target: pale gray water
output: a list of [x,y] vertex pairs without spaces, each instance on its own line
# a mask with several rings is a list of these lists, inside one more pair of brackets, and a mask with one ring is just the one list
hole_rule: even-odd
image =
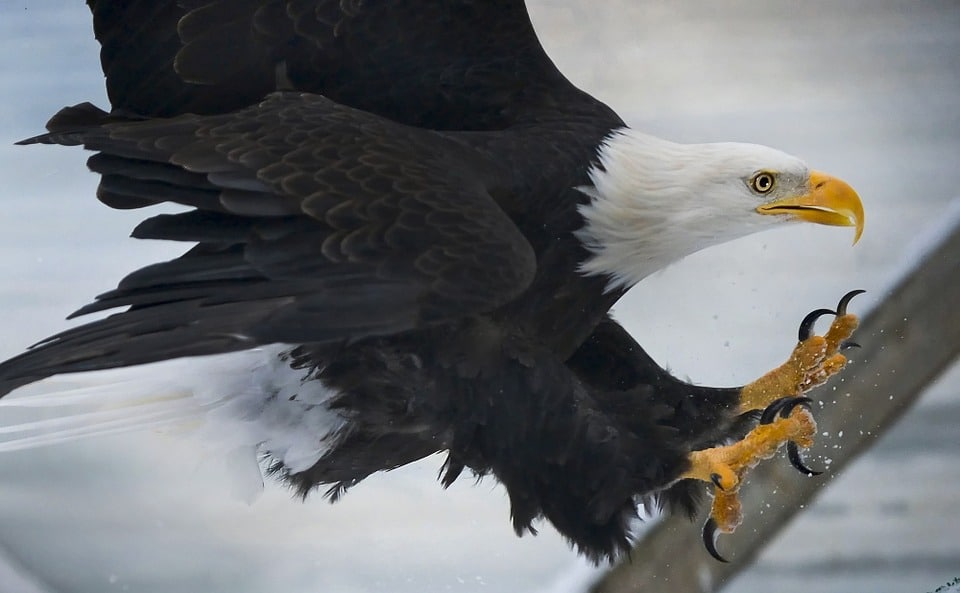
[[[657,359],[699,382],[730,385],[749,381],[781,361],[791,347],[797,321],[811,308],[832,305],[849,288],[867,288],[861,311],[881,297],[908,246],[960,190],[960,5],[951,1],[871,1],[606,2],[538,1],[530,8],[547,49],[571,79],[610,103],[636,127],[680,141],[737,140],[770,144],[804,157],[817,167],[843,177],[859,190],[868,209],[863,241],[851,250],[848,230],[801,227],[759,235],[697,255],[642,284],[618,306],[619,315]],[[571,590],[585,569],[546,525],[538,538],[512,536],[504,493],[489,480],[477,487],[465,481],[444,493],[435,482],[438,459],[367,481],[334,507],[316,499],[302,505],[274,486],[252,507],[232,499],[215,463],[201,463],[195,446],[174,435],[122,436],[0,457],[0,538],[15,566],[49,591],[237,591],[488,591]],[[0,337],[0,357],[67,326],[62,317],[139,265],[178,253],[176,248],[125,239],[140,214],[109,211],[93,199],[96,177],[85,172],[81,150],[11,147],[12,141],[41,131],[43,122],[62,105],[88,100],[106,104],[88,16],[80,2],[14,0],[0,5],[0,310],[5,330]],[[954,418],[960,418],[960,378],[955,371],[874,451],[838,480],[730,590],[911,592],[931,591],[960,573],[960,548],[953,523],[960,490]],[[0,591],[23,590],[10,573],[0,570]],[[670,590],[664,583],[651,583],[648,591]]]

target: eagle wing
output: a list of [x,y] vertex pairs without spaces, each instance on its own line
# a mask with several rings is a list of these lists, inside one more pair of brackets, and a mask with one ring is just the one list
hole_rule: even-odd
[[222,115],[184,115],[167,119],[117,121],[88,103],[65,109],[48,124],[51,133],[24,142],[79,144],[100,152],[89,160],[91,168],[102,175],[98,197],[114,207],[131,208],[167,201],[191,207],[188,212],[150,217],[133,232],[136,237],[198,242],[182,257],[135,271],[76,315],[128,305],[129,310],[59,334],[0,366],[1,391],[53,374],[140,364],[168,358],[231,351],[274,342],[300,343],[345,340],[400,332],[489,310],[517,296],[531,281],[537,268],[534,253],[526,239],[490,195],[496,170],[476,151],[445,134],[401,125],[311,94],[276,93],[253,107]]
[[542,50],[522,0],[456,0],[384,2],[353,0],[88,0],[94,19],[94,31],[101,44],[101,59],[113,112],[155,117],[189,113],[224,113],[251,105],[275,90],[295,90],[323,94],[334,101],[412,125],[437,129],[483,130],[504,128],[521,115],[528,105],[541,101],[536,89],[573,89]]

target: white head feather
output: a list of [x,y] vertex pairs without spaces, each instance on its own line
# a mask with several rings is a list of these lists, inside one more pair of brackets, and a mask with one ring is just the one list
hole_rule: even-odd
[[[586,223],[576,234],[591,254],[581,265],[581,272],[588,275],[609,275],[608,290],[632,286],[650,274],[696,251],[790,221],[790,217],[758,215],[755,208],[782,195],[809,191],[809,170],[806,164],[795,157],[765,146],[739,143],[679,144],[623,128],[608,136],[598,150],[598,163],[588,171],[593,185],[579,188],[594,199],[579,209]],[[751,189],[750,180],[760,171],[776,172],[777,188],[762,196]]]

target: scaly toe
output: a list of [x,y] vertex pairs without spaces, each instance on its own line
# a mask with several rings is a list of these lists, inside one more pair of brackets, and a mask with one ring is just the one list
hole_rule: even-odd
[[739,484],[739,477],[728,461],[725,454],[729,449],[722,447],[694,451],[689,454],[690,469],[681,477],[685,479],[695,479],[713,483],[718,490],[734,490]]
[[797,345],[795,350],[794,357],[802,370],[808,370],[818,367],[826,357],[828,353],[828,343],[825,337],[814,335]]
[[728,562],[725,558],[719,554],[716,544],[720,533],[733,533],[743,521],[742,508],[737,491],[720,491],[715,491],[710,515],[704,526],[702,535],[704,544],[708,552],[716,559],[722,562]]
[[845,314],[836,318],[832,323],[830,327],[824,335],[830,352],[834,352],[838,351],[846,340],[851,337],[853,333],[859,325],[859,320],[857,316],[852,314]]

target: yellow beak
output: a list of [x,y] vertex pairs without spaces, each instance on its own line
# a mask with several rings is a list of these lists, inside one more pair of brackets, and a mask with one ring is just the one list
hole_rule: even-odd
[[864,212],[862,203],[857,193],[845,182],[839,179],[817,171],[811,171],[809,178],[810,191],[805,195],[776,200],[760,206],[755,210],[761,214],[786,214],[805,221],[834,226],[856,226],[854,245],[862,235],[864,224]]

